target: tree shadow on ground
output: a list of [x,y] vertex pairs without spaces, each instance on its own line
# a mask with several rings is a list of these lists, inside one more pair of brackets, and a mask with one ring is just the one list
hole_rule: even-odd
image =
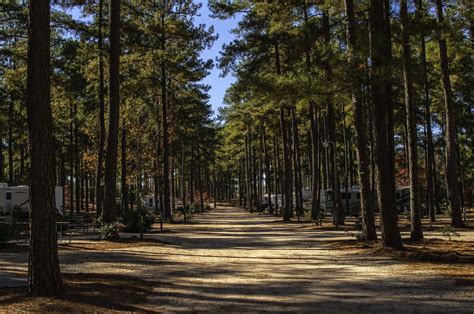
[[[352,249],[355,242],[342,232],[322,232],[309,228],[305,229],[295,225],[273,224],[269,218],[255,216],[236,210],[227,213],[219,210],[200,217],[190,226],[182,225],[177,232],[166,234],[145,234],[145,240],[131,238],[115,242],[73,243],[69,248],[61,247],[60,258],[67,290],[64,296],[57,299],[27,298],[24,290],[0,290],[0,309],[20,311],[102,312],[106,310],[142,312],[147,311],[181,312],[188,311],[242,312],[341,312],[386,311],[401,312],[421,310],[426,312],[467,311],[474,307],[474,300],[467,298],[461,302],[462,294],[468,295],[472,289],[472,276],[466,275],[468,265],[441,265],[452,270],[437,276],[430,272],[433,264],[408,263],[389,256],[371,256],[354,254]],[[21,252],[0,257],[0,265],[23,263],[21,267],[26,268],[27,254]],[[335,240],[350,248],[332,246]]]
[[63,295],[54,299],[40,297],[32,298],[28,297],[26,288],[4,289],[0,290],[0,295],[4,295],[0,300],[0,307],[7,311],[12,310],[16,311],[65,312],[77,312],[105,310],[128,311],[132,312],[143,311],[138,305],[145,303],[151,291],[153,284],[136,276],[131,276],[115,274],[67,273],[63,273],[63,278],[65,285],[65,291]]

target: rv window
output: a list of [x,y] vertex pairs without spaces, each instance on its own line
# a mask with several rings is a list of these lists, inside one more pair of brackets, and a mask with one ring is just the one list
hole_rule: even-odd
[[360,199],[361,195],[358,191],[357,195],[357,199]]
[[7,192],[6,195],[6,200],[11,200],[11,192]]

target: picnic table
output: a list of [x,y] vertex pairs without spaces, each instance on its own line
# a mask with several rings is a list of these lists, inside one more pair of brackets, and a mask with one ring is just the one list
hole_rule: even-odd
[[[15,239],[17,243],[24,241],[24,243],[28,243],[30,234],[29,222],[9,221],[0,221],[0,224],[8,226],[10,231],[10,235]],[[65,233],[68,228],[70,223],[65,221],[56,222],[58,238],[58,241],[62,240],[64,236],[69,236],[69,242],[71,242],[71,233],[67,234]]]
[[7,226],[8,226],[9,231],[11,236],[15,239],[18,244],[22,240],[26,241],[24,243],[28,242],[29,238],[29,222],[9,221],[2,221],[0,224]]

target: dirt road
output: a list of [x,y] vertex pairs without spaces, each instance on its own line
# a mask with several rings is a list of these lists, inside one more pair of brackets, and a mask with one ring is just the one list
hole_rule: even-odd
[[[335,249],[328,246],[336,239],[350,236],[340,231],[323,231],[307,224],[283,224],[276,217],[251,215],[240,209],[229,207],[221,207],[206,214],[194,217],[190,223],[172,225],[169,232],[148,234],[149,242],[131,245],[125,244],[103,250],[91,248],[87,242],[75,242],[66,249],[61,250],[61,265],[67,281],[74,284],[78,292],[61,305],[61,310],[73,310],[75,306],[89,306],[94,310],[109,309],[135,311],[179,312],[184,311],[247,312],[406,312],[461,312],[472,313],[474,309],[473,265],[449,265],[396,261],[386,257],[364,256],[350,250]],[[13,254],[0,256],[0,268],[15,270],[24,269],[26,257]],[[12,303],[0,297],[0,308],[12,309]],[[52,303],[35,309],[59,309]],[[98,290],[91,289],[90,280],[94,282]],[[29,309],[25,304],[15,309]],[[22,262],[14,265],[12,259]]]

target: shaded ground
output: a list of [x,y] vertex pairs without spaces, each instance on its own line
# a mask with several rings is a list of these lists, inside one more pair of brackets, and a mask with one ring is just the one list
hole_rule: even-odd
[[[414,261],[394,257],[391,253],[380,254],[376,245],[356,245],[350,232],[316,227],[307,223],[283,224],[274,216],[250,214],[234,207],[221,207],[204,215],[195,217],[190,223],[170,226],[171,231],[163,233],[155,232],[145,235],[145,240],[129,239],[115,243],[86,240],[75,240],[69,245],[61,245],[60,256],[62,269],[68,290],[62,299],[26,299],[21,288],[0,289],[0,311],[40,310],[45,311],[101,311],[105,310],[170,312],[193,311],[244,312],[280,312],[284,311],[313,312],[350,312],[373,311],[406,312],[462,312],[471,313],[474,309],[474,266],[468,263],[458,263]],[[25,250],[0,250],[0,272],[24,277],[26,272],[27,255]],[[473,231],[461,231],[461,238],[450,244],[463,255],[469,256]],[[423,250],[423,244],[410,244],[410,251]],[[447,246],[446,241],[430,240],[441,249]],[[431,231],[426,236],[441,238],[438,231]]]

